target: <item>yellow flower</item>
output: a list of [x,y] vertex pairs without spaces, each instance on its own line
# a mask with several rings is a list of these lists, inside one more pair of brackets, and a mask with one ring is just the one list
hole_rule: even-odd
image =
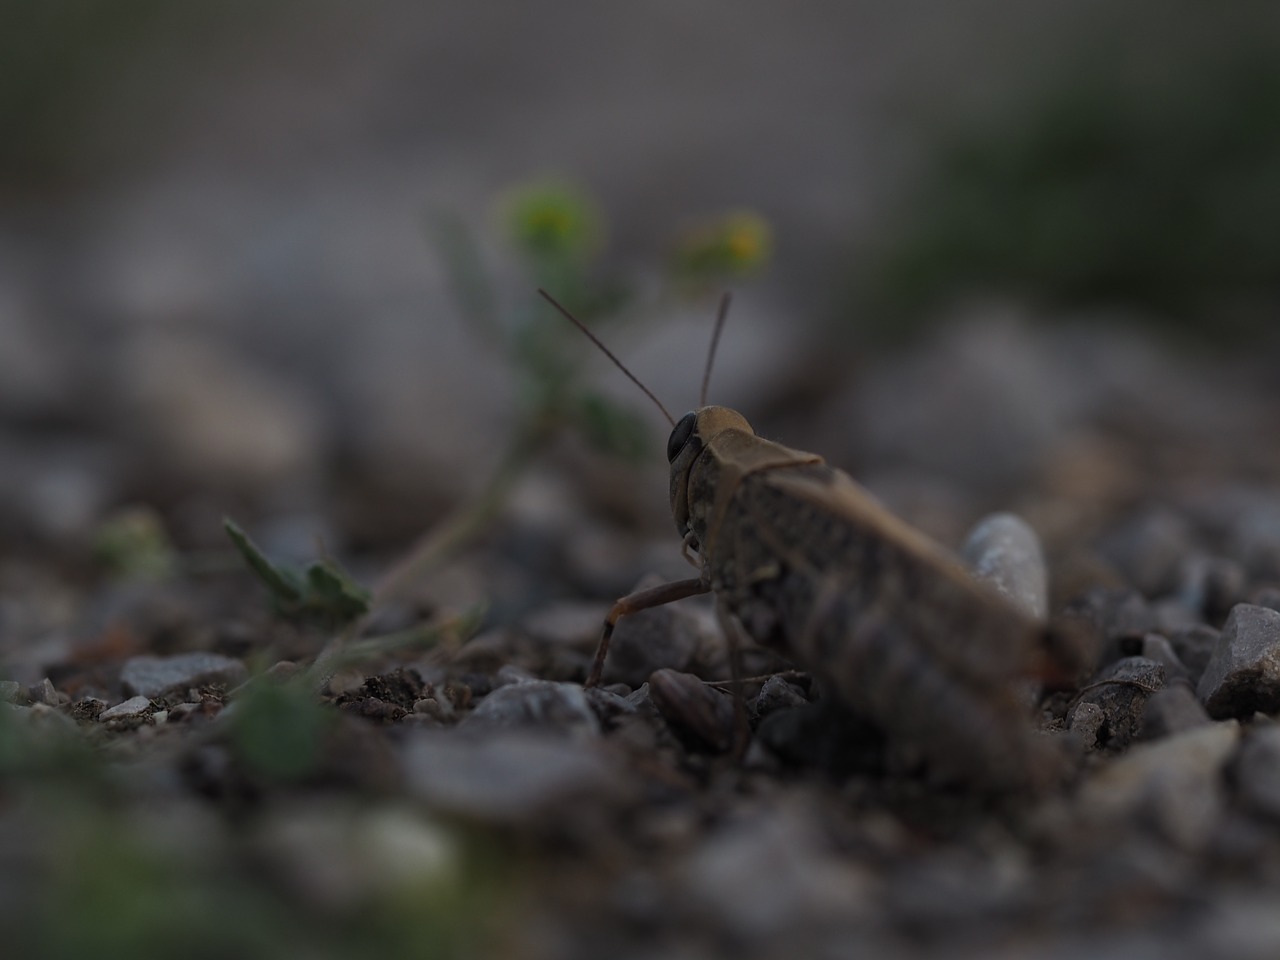
[[686,279],[699,280],[723,276],[740,276],[754,272],[766,264],[771,253],[771,230],[765,219],[751,211],[735,211],[715,219],[696,224],[685,231],[677,241],[675,249],[676,270]]
[[587,195],[571,184],[555,181],[539,181],[521,185],[510,191],[503,205],[507,230],[520,248],[531,255],[576,258],[588,253],[598,245],[601,232],[600,220],[595,204]]

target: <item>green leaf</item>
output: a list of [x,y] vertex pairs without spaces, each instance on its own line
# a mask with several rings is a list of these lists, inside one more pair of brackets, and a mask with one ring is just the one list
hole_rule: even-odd
[[372,598],[372,594],[329,560],[311,564],[307,569],[308,607],[315,612],[333,617],[343,622],[351,620],[368,612]]
[[236,755],[252,774],[277,782],[289,782],[303,779],[314,771],[322,759],[326,738],[334,717],[305,685],[297,682],[281,683],[260,676],[250,684],[236,702],[231,718],[231,742]]
[[296,605],[302,601],[304,591],[296,576],[291,572],[281,568],[271,562],[241,528],[228,518],[224,518],[223,526],[236,548],[251,570],[268,589],[274,599],[281,603],[286,609]]

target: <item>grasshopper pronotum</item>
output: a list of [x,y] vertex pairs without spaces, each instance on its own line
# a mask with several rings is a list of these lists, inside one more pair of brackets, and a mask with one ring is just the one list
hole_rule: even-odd
[[685,556],[699,568],[699,576],[634,593],[617,601],[608,614],[587,685],[597,684],[615,624],[623,615],[711,591],[727,630],[740,626],[753,640],[774,648],[820,678],[834,695],[883,729],[892,744],[917,751],[935,771],[985,791],[1039,790],[1060,778],[1064,760],[1057,747],[1031,727],[1025,704],[1025,678],[1061,676],[1080,666],[1069,643],[970,574],[957,557],[885,509],[845,473],[826,464],[821,457],[759,438],[738,411],[705,403],[711,365],[729,301],[722,299],[704,375],[699,408],[676,420],[599,340],[545,291],[539,291],[653,400],[673,425],[666,452],[671,466],[670,501]]

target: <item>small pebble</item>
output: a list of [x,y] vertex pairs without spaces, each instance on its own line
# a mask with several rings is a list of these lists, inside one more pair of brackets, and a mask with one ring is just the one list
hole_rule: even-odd
[[145,696],[138,695],[133,697],[102,712],[98,718],[100,722],[105,722],[130,718],[142,715],[151,707],[151,701]]
[[1159,663],[1142,657],[1127,657],[1116,661],[1108,667],[1090,684],[1084,688],[1076,705],[1068,714],[1068,726],[1074,729],[1075,715],[1088,703],[1096,704],[1103,712],[1105,721],[1095,729],[1097,736],[1096,747],[1114,750],[1125,748],[1142,728],[1147,697],[1164,686],[1165,675],[1163,666]]
[[1232,609],[1197,687],[1197,693],[1212,717],[1219,719],[1229,717],[1247,717],[1258,711],[1269,714],[1280,711],[1280,611],[1248,604],[1239,604]]
[[37,703],[52,707],[58,707],[71,701],[67,695],[56,690],[50,679],[46,677],[37,684],[32,685],[28,691],[28,697],[32,703]]
[[975,577],[988,583],[1015,605],[1034,618],[1044,621],[1048,610],[1048,585],[1047,570],[1039,537],[1025,521],[1011,513],[996,513],[985,518],[977,524],[969,535],[962,549],[962,554]]
[[701,679],[691,674],[666,669],[655,671],[649,679],[649,692],[655,706],[663,718],[676,732],[694,740],[697,744],[718,751],[726,751],[733,745],[734,709],[730,697],[705,684]]
[[217,683],[230,687],[243,681],[247,675],[247,670],[241,661],[216,654],[199,652],[164,657],[144,656],[135,657],[126,662],[121,673],[121,682],[127,694],[156,697],[168,690],[179,687],[196,687]]
[[593,687],[585,690],[587,700],[600,722],[606,726],[614,723],[619,717],[636,713],[638,708],[625,697],[615,692],[598,687]]
[[442,722],[452,722],[456,715],[452,703],[446,698],[426,697],[414,702],[412,708],[414,714],[426,715]]
[[600,725],[582,687],[576,684],[535,680],[499,687],[485,696],[462,722],[462,727],[470,730],[512,728],[552,730],[579,735],[593,736],[600,733]]
[[1106,720],[1106,715],[1101,706],[1093,701],[1083,701],[1072,709],[1068,718],[1068,729],[1079,738],[1081,743],[1086,750],[1096,749],[1099,745],[1099,733]]
[[754,712],[757,718],[762,718],[779,709],[806,705],[808,701],[801,691],[794,685],[789,683],[780,676],[771,676],[763,685],[754,703]]

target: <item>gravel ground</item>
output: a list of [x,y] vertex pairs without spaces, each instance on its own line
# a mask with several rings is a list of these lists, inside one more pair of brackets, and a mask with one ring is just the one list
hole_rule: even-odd
[[[112,949],[202,946],[264,951],[284,941],[313,951],[397,949],[529,957],[875,954],[879,957],[1275,956],[1280,875],[1280,522],[1276,452],[1227,442],[1247,425],[1274,421],[1277,396],[1248,360],[1199,369],[1148,343],[1127,378],[1110,381],[1101,365],[1129,336],[1091,329],[1035,327],[987,317],[885,362],[902,390],[861,417],[914,423],[922,464],[876,452],[875,493],[944,540],[1011,487],[1030,528],[1008,518],[987,524],[964,548],[977,573],[1003,579],[1011,602],[1085,631],[1097,654],[1067,690],[1017,684],[1024,707],[970,737],[1035,736],[1062,759],[1064,775],[1037,794],[996,790],[895,733],[908,713],[953,710],[962,728],[973,703],[908,676],[898,714],[859,714],[826,681],[823,667],[752,648],[744,657],[750,741],[736,743],[724,641],[706,604],[694,600],[623,619],[601,688],[582,688],[607,600],[636,585],[653,557],[662,576],[679,575],[678,545],[667,529],[592,514],[564,523],[556,504],[573,494],[580,454],[553,456],[524,483],[484,539],[420,589],[380,608],[336,659],[325,624],[273,614],[261,586],[226,562],[162,577],[108,578],[38,550],[5,560],[0,831],[8,838],[0,907],[19,944],[69,951],[105,939]],[[973,429],[972,443],[930,447],[934,422],[908,407],[935,397],[935,416],[977,382],[992,392],[1036,386],[1041,436],[1019,425],[1016,463],[987,458],[991,423],[952,416],[953,430]],[[1066,369],[1061,388],[1011,368],[1066,356],[1094,358],[1087,390]],[[1003,380],[966,364],[994,334],[1008,342]],[[1118,405],[1113,390],[1142,396],[1146,379],[1178,385],[1163,403]],[[940,619],[938,641],[982,649],[983,636],[949,634]],[[471,596],[491,598],[490,613],[461,623]],[[953,464],[949,486],[932,473],[944,456],[981,458]],[[1023,416],[1026,398],[1008,395],[1009,417]],[[859,404],[878,394],[874,379],[858,389]]]

